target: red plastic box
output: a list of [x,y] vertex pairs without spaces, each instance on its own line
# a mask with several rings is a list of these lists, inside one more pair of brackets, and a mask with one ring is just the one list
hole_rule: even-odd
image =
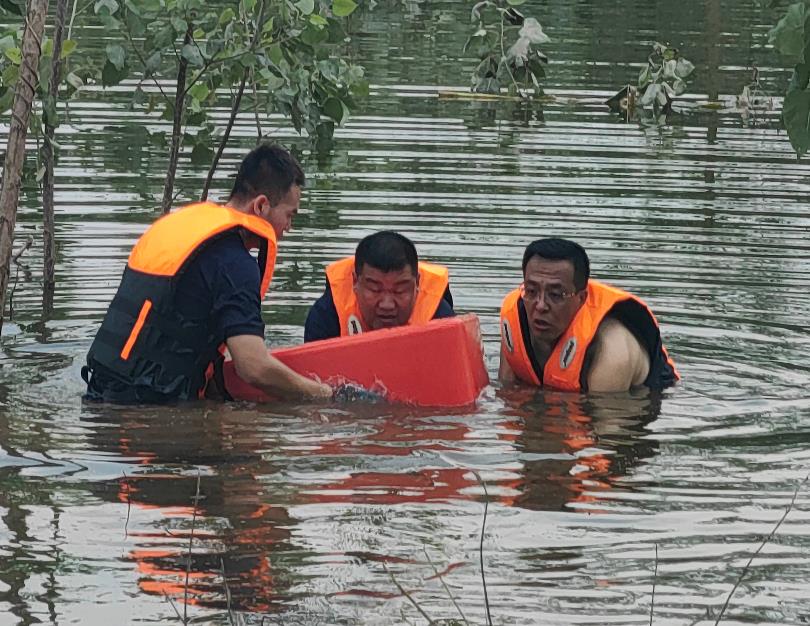
[[[400,327],[304,344],[300,346],[272,350],[272,354],[297,372],[311,376],[333,385],[350,382],[384,394],[388,401],[422,406],[453,407],[473,404],[489,381],[483,358],[483,349],[478,318],[473,313],[462,316],[437,320],[424,325]],[[227,361],[224,369],[226,389],[236,399],[260,402],[272,402],[274,398],[238,379],[232,361]]]

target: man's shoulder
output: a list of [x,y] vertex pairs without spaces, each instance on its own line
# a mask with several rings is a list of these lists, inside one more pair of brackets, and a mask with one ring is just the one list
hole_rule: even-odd
[[198,254],[198,263],[211,271],[226,270],[228,274],[239,273],[245,273],[250,277],[258,278],[260,272],[257,261],[246,248],[238,232],[230,232],[222,236],[216,238],[207,244]]
[[340,336],[340,325],[337,311],[329,285],[327,284],[324,293],[313,303],[308,312],[305,324],[305,342],[326,339]]
[[589,374],[589,387],[598,387],[594,383],[598,380],[609,387],[616,385],[623,387],[627,380],[627,388],[643,383],[649,369],[649,354],[636,336],[625,323],[615,317],[607,316],[600,324],[594,339],[595,354]]

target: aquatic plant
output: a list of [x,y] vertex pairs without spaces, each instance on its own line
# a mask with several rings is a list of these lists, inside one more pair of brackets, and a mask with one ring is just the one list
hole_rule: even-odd
[[464,50],[471,52],[480,59],[472,73],[472,91],[479,93],[499,94],[504,86],[511,96],[519,95],[523,97],[538,96],[543,94],[541,83],[545,76],[545,65],[548,61],[547,56],[539,49],[540,45],[550,42],[550,38],[544,33],[540,23],[534,17],[526,17],[515,8],[526,0],[483,0],[473,5],[470,18],[477,28],[465,43]]
[[606,102],[609,107],[628,118],[639,109],[650,111],[655,123],[666,123],[666,115],[671,112],[673,100],[686,91],[688,77],[694,72],[695,66],[687,59],[682,56],[677,49],[661,43],[655,42],[646,63],[640,71],[636,85],[628,84]]
[[779,53],[794,62],[794,69],[785,95],[782,115],[782,120],[792,146],[799,158],[810,149],[810,1],[792,3],[778,22],[769,33],[769,42]]

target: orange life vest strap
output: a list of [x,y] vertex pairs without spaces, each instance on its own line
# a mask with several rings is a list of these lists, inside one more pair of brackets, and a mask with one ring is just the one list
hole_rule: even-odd
[[509,293],[504,299],[501,308],[500,316],[501,320],[501,335],[502,353],[506,358],[509,365],[518,379],[537,386],[541,386],[541,382],[535,372],[528,354],[520,323],[518,304],[521,297],[521,289],[519,288]]
[[267,253],[262,271],[261,298],[266,294],[273,274],[277,248],[275,232],[269,223],[259,217],[209,202],[190,205],[164,216],[155,222],[140,238],[131,252],[128,262],[130,268],[148,274],[171,277],[177,274],[191,255],[209,239],[228,230],[240,227],[256,235],[267,244]]
[[[326,272],[339,320],[341,336],[356,334],[365,330],[354,290],[353,274],[355,265],[354,255],[335,262],[326,267]],[[420,261],[418,265],[419,277],[419,288],[412,312],[407,325],[417,325],[426,323],[434,317],[449,283],[449,271],[445,266]]]

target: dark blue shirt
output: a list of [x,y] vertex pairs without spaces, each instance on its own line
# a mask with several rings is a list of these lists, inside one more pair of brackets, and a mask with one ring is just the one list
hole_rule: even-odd
[[247,249],[238,233],[231,232],[209,243],[190,262],[178,281],[175,296],[175,308],[182,316],[190,320],[210,320],[213,332],[224,340],[237,335],[255,335],[264,338],[264,324],[261,316],[260,271],[257,261]]
[[[304,341],[308,342],[332,338],[341,336],[339,319],[333,299],[331,288],[327,281],[324,294],[313,304],[308,313],[305,325]],[[446,318],[455,316],[452,303],[452,296],[448,286],[432,319]]]

